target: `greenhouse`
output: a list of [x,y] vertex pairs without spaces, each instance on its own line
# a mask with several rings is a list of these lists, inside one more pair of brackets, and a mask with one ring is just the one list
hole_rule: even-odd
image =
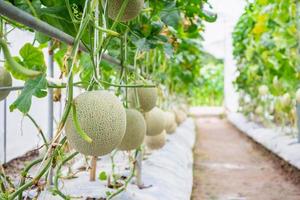
[[300,2],[294,0],[80,0],[0,0],[0,200],[237,200],[300,200]]

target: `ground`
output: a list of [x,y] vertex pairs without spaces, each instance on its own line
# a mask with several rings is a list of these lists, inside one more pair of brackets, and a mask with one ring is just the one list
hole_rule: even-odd
[[194,156],[195,161],[194,166],[194,184],[192,200],[300,200],[300,185],[292,182],[275,163],[271,156],[262,151],[253,143],[228,122],[224,119],[220,119],[216,117],[203,117],[196,120],[197,128],[197,140],[195,145]]

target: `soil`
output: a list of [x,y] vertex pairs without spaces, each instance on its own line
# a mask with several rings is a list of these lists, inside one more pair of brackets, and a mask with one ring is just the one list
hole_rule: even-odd
[[6,175],[7,175],[15,182],[17,182],[20,177],[21,170],[22,171],[25,167],[26,165],[35,159],[38,158],[39,154],[39,150],[33,150],[26,153],[22,156],[14,159],[2,165],[2,166],[5,171]]
[[197,129],[197,139],[194,152],[194,184],[192,200],[300,200],[300,186],[299,182],[300,172],[270,153],[248,138],[224,119],[220,119],[216,117],[208,117],[196,119]]

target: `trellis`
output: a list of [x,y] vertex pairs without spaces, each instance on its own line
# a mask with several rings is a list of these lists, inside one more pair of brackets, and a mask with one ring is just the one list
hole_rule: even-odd
[[[34,17],[26,12],[21,10],[9,3],[4,1],[0,1],[0,13],[3,17],[8,19],[13,20],[30,28],[36,31],[38,31],[52,38],[65,43],[69,45],[73,45],[75,38],[71,36],[51,25]],[[53,89],[49,88],[48,93],[48,118],[47,127],[48,135],[49,139],[52,139],[54,130],[53,123],[54,119],[53,112],[54,108],[53,103]],[[53,79],[54,71],[54,65],[53,52],[49,52],[48,65],[48,78],[47,76],[48,83],[55,83],[56,85],[65,84],[60,81]],[[3,129],[4,139],[2,146],[4,151],[4,164],[7,160],[6,158],[7,136],[7,101],[5,98],[4,103],[4,125]],[[136,167],[137,173],[137,185],[142,186],[141,174],[142,162],[142,156],[140,152],[137,157]],[[107,54],[102,54],[102,59],[110,63],[114,66],[119,70],[122,68],[121,62]],[[10,87],[0,87],[0,91],[15,91],[22,90],[25,86],[14,86]],[[88,47],[81,42],[80,42],[79,46],[79,50],[86,52],[88,51]],[[95,180],[95,170],[91,174],[91,180]],[[50,183],[52,184],[53,173],[50,171]],[[133,66],[127,66],[129,70],[133,70]],[[49,48],[51,48],[53,42],[49,42]],[[93,158],[91,163],[95,163],[95,159]]]

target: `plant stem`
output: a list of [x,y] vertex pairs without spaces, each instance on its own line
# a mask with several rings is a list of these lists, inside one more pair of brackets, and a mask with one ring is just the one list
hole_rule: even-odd
[[74,153],[73,153],[67,157],[63,160],[62,161],[59,165],[56,171],[56,175],[54,179],[54,185],[55,193],[62,197],[64,199],[71,199],[70,197],[65,195],[66,194],[63,194],[59,188],[59,186],[58,182],[60,177],[61,171],[62,166],[68,162],[68,161],[72,159],[77,155],[80,153],[76,152]]
[[[39,159],[38,159],[34,161],[25,167],[21,174],[21,180],[19,186],[19,188],[23,186],[25,183],[27,175],[30,169],[34,166],[41,162],[42,162],[43,159],[41,158]],[[20,200],[22,200],[23,196],[22,194],[24,193],[21,191],[18,198]]]
[[89,143],[92,143],[93,140],[89,137],[81,127],[77,116],[76,106],[74,102],[72,105],[72,113],[73,121],[76,131],[83,140]]
[[122,192],[125,191],[128,185],[134,176],[135,174],[136,167],[135,163],[139,152],[141,150],[137,149],[135,153],[135,157],[133,163],[134,161],[133,165],[130,176],[129,176],[125,182],[125,184],[121,187],[114,193],[112,193],[109,197],[108,195],[107,200],[109,200],[116,196]]
[[94,25],[95,28],[112,36],[118,37],[121,35],[117,32],[112,30],[106,29],[96,25]]
[[27,113],[26,115],[31,121],[37,129],[39,133],[42,137],[44,143],[47,149],[49,148],[49,146],[46,138],[45,135],[40,127],[37,123],[32,116]]
[[30,187],[36,184],[40,179],[48,170],[50,167],[52,162],[52,158],[50,158],[47,163],[45,167],[39,172],[37,176],[30,181],[20,187],[20,188],[10,195],[9,196],[8,200],[13,200],[21,193]]

